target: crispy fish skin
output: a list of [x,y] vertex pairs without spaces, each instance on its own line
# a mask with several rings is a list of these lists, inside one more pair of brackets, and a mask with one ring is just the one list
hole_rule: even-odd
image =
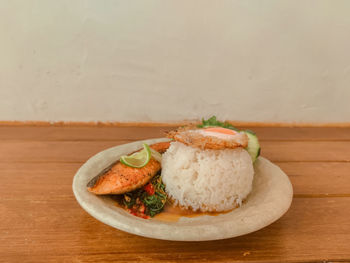
[[168,141],[166,142],[161,142],[150,145],[150,149],[151,148],[157,151],[162,154],[163,153],[170,147],[170,142]]
[[[91,192],[98,195],[113,194],[121,194],[132,191],[144,185],[154,176],[159,172],[161,168],[161,164],[157,161],[155,159],[151,158],[149,162],[145,166],[141,168],[135,168],[127,166],[118,161],[114,163],[105,169],[98,175],[93,178],[87,185],[87,189]],[[151,148],[161,153],[165,152],[170,146],[170,142],[163,142],[150,145]]]

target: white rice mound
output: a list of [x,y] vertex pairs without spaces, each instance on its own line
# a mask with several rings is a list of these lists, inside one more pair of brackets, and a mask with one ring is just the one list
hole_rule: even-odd
[[186,145],[179,142],[172,142],[170,148],[162,155],[162,180],[166,186],[166,190],[170,198],[174,200],[176,205],[195,210],[217,212],[230,210],[241,205],[243,201],[251,191],[254,174],[254,170],[251,158],[247,151],[242,148],[216,150],[208,149],[204,150]]

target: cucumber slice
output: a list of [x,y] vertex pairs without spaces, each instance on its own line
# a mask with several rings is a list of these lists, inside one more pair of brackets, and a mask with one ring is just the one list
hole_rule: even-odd
[[260,150],[261,150],[259,142],[257,137],[255,133],[251,131],[247,130],[245,131],[244,131],[248,137],[248,145],[246,148],[246,149],[250,155],[252,159],[253,163],[254,163],[256,159],[257,159],[260,154]]

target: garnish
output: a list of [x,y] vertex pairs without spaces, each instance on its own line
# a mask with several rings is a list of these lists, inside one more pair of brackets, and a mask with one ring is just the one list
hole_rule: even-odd
[[159,174],[152,178],[150,182],[143,187],[132,192],[127,193],[123,195],[123,204],[131,214],[144,218],[154,217],[154,216],[162,211],[167,200],[167,195],[165,191],[165,186],[162,182],[160,174]]
[[248,145],[246,148],[252,159],[253,163],[254,163],[259,156],[260,154],[261,148],[257,137],[255,133],[249,130],[246,130],[244,131],[248,137]]
[[137,152],[130,155],[125,155],[121,156],[120,161],[122,163],[128,166],[135,168],[140,168],[144,167],[148,163],[151,158],[152,157],[159,162],[161,162],[161,154],[153,149],[150,148],[148,144],[144,143],[143,144],[143,148],[142,150]]
[[129,155],[125,155],[121,156],[120,161],[122,163],[128,166],[135,168],[141,168],[145,166],[149,161],[151,157],[151,152],[150,147],[146,144],[144,142],[143,147],[143,149],[142,150],[132,154],[128,156]]
[[215,127],[220,127],[230,129],[237,131],[239,131],[238,129],[229,123],[227,122],[221,122],[216,119],[216,116],[212,116],[212,117],[206,120],[203,117],[202,122],[203,123],[196,126],[200,128]]

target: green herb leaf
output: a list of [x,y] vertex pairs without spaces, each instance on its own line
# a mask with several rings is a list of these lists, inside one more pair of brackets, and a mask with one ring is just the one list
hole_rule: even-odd
[[238,129],[229,123],[225,122],[221,122],[216,119],[216,116],[212,116],[212,117],[207,120],[206,121],[203,117],[202,122],[203,123],[196,126],[200,128],[215,127],[221,127],[234,130],[236,131],[240,131]]
[[153,217],[162,211],[167,200],[167,195],[165,191],[165,186],[162,182],[160,174],[159,174],[152,178],[150,182],[153,186],[155,190],[154,194],[150,196],[143,188],[138,189],[132,192],[127,193],[123,195],[123,202],[125,206],[130,209],[131,208],[138,205],[137,199],[139,199],[141,203],[145,205],[146,209],[145,213],[150,216]]

